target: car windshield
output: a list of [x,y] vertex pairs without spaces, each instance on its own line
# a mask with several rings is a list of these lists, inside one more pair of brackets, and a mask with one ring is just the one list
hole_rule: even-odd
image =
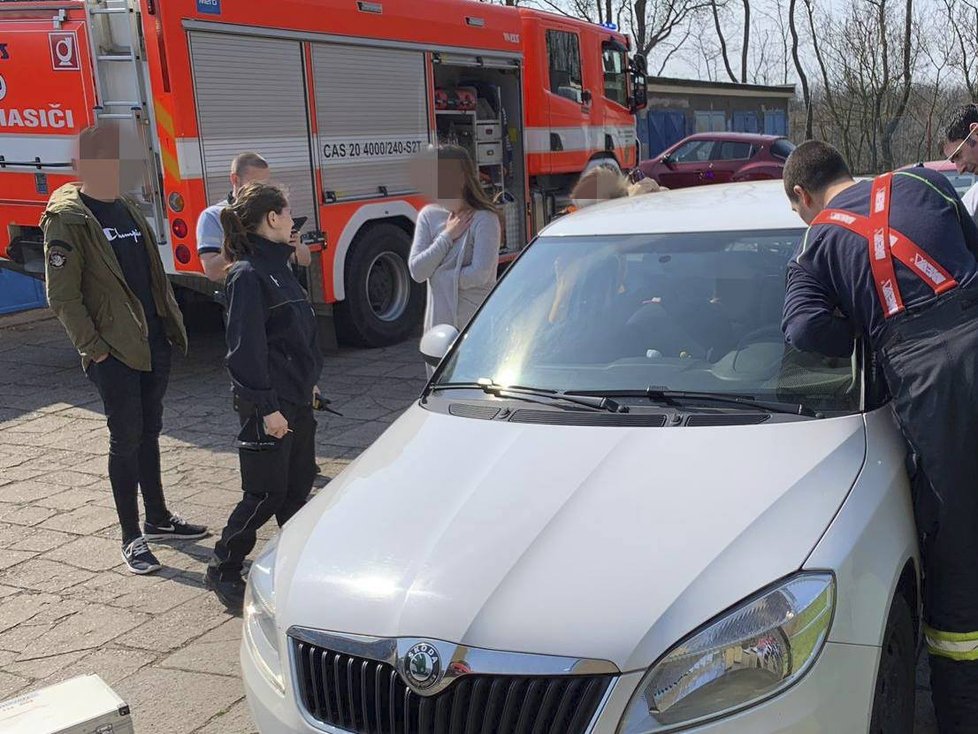
[[785,344],[780,327],[785,288],[785,271],[803,231],[793,229],[773,231],[554,237],[540,237],[508,272],[438,373],[437,384],[475,383],[487,379],[499,384],[561,391],[610,392],[656,390],[709,392],[802,403],[822,411],[855,411],[860,399],[855,359],[832,360],[799,352]]

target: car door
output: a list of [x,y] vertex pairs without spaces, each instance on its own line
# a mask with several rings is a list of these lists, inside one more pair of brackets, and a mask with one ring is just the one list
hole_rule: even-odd
[[704,183],[721,183],[730,182],[739,169],[748,162],[757,150],[750,142],[742,141],[727,141],[717,141],[713,149],[710,166],[706,173]]
[[660,184],[668,188],[681,188],[699,185],[707,183],[704,179],[710,166],[715,141],[698,139],[685,142],[677,147],[663,164],[663,170],[658,176]]

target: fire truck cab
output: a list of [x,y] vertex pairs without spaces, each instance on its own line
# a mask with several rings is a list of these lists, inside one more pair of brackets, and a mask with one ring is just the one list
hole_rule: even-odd
[[220,286],[204,279],[193,233],[202,209],[228,197],[230,162],[240,151],[256,151],[268,160],[274,179],[288,186],[293,215],[308,217],[302,236],[315,254],[305,279],[311,299],[324,324],[349,343],[381,347],[418,332],[425,290],[410,279],[406,262],[417,212],[425,205],[410,162],[434,143],[452,143],[470,150],[485,188],[498,204],[504,232],[500,259],[506,263],[553,217],[579,173],[600,163],[626,169],[638,164],[633,112],[645,104],[644,59],[629,57],[629,39],[611,29],[542,12],[456,0],[236,0],[0,0],[0,259],[0,265],[43,277],[43,242],[37,224],[49,194],[72,177],[73,139],[82,128],[104,119],[120,120],[127,130],[123,157],[132,163],[127,191],[142,204],[158,235],[164,262],[183,300],[220,297]]

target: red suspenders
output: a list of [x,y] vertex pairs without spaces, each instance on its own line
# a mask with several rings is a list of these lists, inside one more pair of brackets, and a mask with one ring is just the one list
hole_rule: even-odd
[[870,217],[863,217],[844,210],[825,209],[813,220],[812,224],[835,224],[866,238],[869,245],[869,256],[878,296],[886,318],[891,317],[905,310],[897,282],[893,259],[897,260],[910,269],[939,295],[958,286],[953,277],[922,249],[900,232],[890,227],[889,219],[892,172],[875,178],[870,199]]

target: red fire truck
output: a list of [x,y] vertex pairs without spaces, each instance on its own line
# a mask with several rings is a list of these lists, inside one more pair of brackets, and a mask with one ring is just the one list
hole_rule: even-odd
[[303,234],[315,252],[307,283],[316,312],[348,342],[374,346],[397,342],[417,330],[424,290],[410,280],[406,260],[417,211],[425,204],[412,183],[410,160],[431,143],[451,141],[470,149],[486,187],[499,203],[504,224],[503,262],[514,255],[551,218],[577,175],[600,162],[626,169],[638,163],[633,113],[645,103],[645,59],[629,56],[629,39],[611,29],[545,13],[460,0],[33,0],[0,0],[0,266],[43,275],[43,251],[38,221],[49,193],[71,179],[74,135],[97,120],[121,120],[129,155],[139,173],[128,189],[143,206],[158,235],[166,266],[183,300],[215,296],[215,287],[203,278],[193,237],[199,212],[227,196],[230,160],[239,152],[253,150],[268,159],[275,179],[289,186],[293,215],[309,217]]

